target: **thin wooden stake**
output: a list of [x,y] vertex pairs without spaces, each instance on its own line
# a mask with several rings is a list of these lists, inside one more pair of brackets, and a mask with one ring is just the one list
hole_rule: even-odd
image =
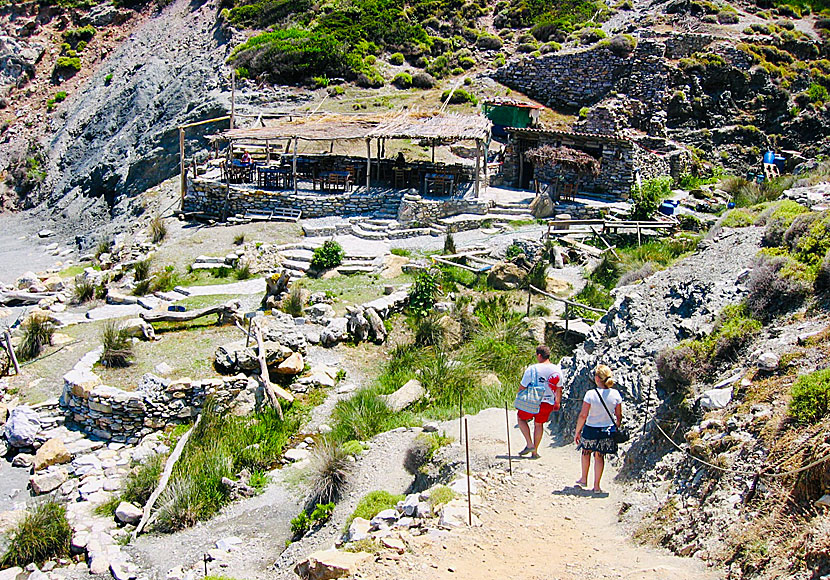
[[198,426],[203,415],[200,413],[191,429],[186,432],[179,440],[175,447],[173,452],[167,460],[158,486],[152,494],[144,508],[142,518],[132,535],[134,541],[149,521],[154,506],[162,492],[166,489],[175,464],[181,456],[185,446],[192,434]]
[[7,348],[10,357],[12,362],[15,369],[16,375],[20,375],[20,370],[18,361],[14,350],[12,344],[11,340],[11,336],[8,330],[4,330],[4,335]]
[[459,443],[463,442],[463,430],[462,426],[463,418],[463,392],[459,392]]
[[464,422],[465,443],[466,453],[466,459],[467,469],[466,473],[467,483],[468,516],[468,522],[471,527],[472,525],[471,493],[470,481],[471,481],[470,469],[469,448],[468,425],[467,419],[465,417]]
[[528,296],[527,303],[526,316],[530,317],[531,300],[532,292],[528,286]]
[[504,405],[506,423],[507,443],[509,470],[510,475],[512,476],[512,460],[510,440],[510,425],[508,407],[506,401]]
[[246,335],[246,349],[249,345],[250,335],[251,334],[252,318],[249,318],[248,325],[248,327]]

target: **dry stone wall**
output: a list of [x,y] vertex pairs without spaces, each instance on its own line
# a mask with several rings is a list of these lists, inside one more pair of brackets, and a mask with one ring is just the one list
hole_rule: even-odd
[[306,218],[368,214],[383,210],[393,213],[397,210],[405,191],[385,189],[363,189],[340,193],[279,191],[261,191],[251,187],[231,185],[229,189],[224,183],[211,180],[197,178],[190,181],[184,205],[184,211],[202,213],[213,216],[244,214],[249,211],[258,212],[268,212],[278,209],[300,209]]
[[237,397],[244,391],[256,391],[258,385],[243,375],[222,378],[197,380],[183,379],[172,381],[145,374],[137,391],[127,391],[102,384],[101,379],[92,370],[102,351],[98,349],[87,354],[64,378],[64,389],[60,398],[60,405],[64,412],[67,424],[73,424],[94,437],[115,442],[135,444],[144,436],[169,424],[188,421],[197,415],[208,397],[212,397],[220,409],[231,410]]
[[477,199],[459,199],[455,198],[443,199],[426,199],[416,194],[408,194],[403,197],[398,210],[398,220],[403,223],[433,223],[441,218],[463,214],[473,214],[482,215],[486,214],[490,206],[489,202]]

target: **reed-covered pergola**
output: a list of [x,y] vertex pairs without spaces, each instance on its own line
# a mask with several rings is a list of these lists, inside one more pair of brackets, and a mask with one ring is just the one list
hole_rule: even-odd
[[600,161],[587,153],[565,146],[555,146],[546,144],[527,151],[524,157],[538,167],[548,168],[558,173],[570,172],[576,175],[576,182],[573,189],[578,190],[582,176],[598,176],[600,172]]
[[432,147],[432,162],[435,156],[435,146],[465,141],[475,142],[476,154],[475,193],[479,192],[483,156],[485,177],[487,170],[486,158],[491,132],[491,122],[481,115],[465,115],[441,112],[400,112],[381,114],[337,114],[327,113],[269,119],[268,126],[230,129],[212,136],[213,140],[229,141],[229,157],[235,145],[243,143],[261,145],[266,151],[266,158],[270,160],[270,148],[282,143],[287,144],[292,156],[292,182],[295,193],[297,189],[297,161],[299,141],[330,141],[333,145],[334,141],[364,140],[366,145],[366,187],[370,186],[374,141],[374,154],[378,165],[385,150],[385,145],[388,140],[405,139],[428,141]]

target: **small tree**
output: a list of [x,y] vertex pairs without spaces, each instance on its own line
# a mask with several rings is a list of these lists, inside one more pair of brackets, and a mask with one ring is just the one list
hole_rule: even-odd
[[419,315],[423,314],[435,304],[440,287],[437,276],[433,271],[424,271],[419,274],[410,292],[409,308],[414,314]]
[[631,197],[633,204],[631,217],[635,220],[645,220],[652,216],[657,210],[662,200],[670,196],[671,193],[672,181],[671,177],[665,176],[644,181],[639,187],[635,186],[632,190]]
[[333,240],[328,240],[321,246],[314,250],[310,266],[316,270],[324,270],[336,267],[340,265],[345,257],[345,253],[341,245],[337,242]]

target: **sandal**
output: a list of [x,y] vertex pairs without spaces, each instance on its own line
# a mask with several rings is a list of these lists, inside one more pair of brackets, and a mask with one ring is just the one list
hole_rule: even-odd
[[581,480],[577,480],[575,483],[575,486],[582,488],[583,488],[587,486],[587,482],[585,482]]
[[526,446],[525,448],[518,452],[519,457],[520,456],[524,456],[535,451],[531,448]]
[[535,452],[531,454],[530,459],[532,460],[536,460],[540,459],[541,455]]

